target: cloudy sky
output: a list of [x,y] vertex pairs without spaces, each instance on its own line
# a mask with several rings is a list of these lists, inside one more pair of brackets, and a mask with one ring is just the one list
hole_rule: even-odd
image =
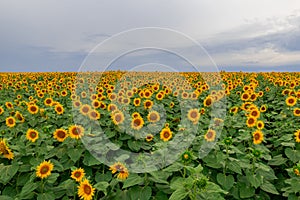
[[[300,67],[300,2],[296,0],[194,0],[187,1],[179,0],[168,1],[164,0],[129,0],[125,1],[117,0],[104,1],[94,0],[79,1],[63,0],[30,0],[22,1],[0,0],[0,71],[78,71],[92,59],[91,52],[96,52],[101,65],[106,62],[113,63],[111,69],[121,69],[132,70],[139,66],[149,66],[149,62],[159,67],[164,66],[180,71],[189,71],[194,70],[183,63],[181,58],[188,58],[194,64],[210,67],[217,66],[219,70],[236,71],[299,71]],[[137,31],[134,35],[118,38],[117,36],[129,30],[145,27],[159,27],[170,32],[144,33]],[[193,44],[203,47],[202,53],[192,45],[192,41],[197,42]],[[147,46],[158,47],[151,49],[142,49]],[[163,41],[168,41],[166,45],[159,46]],[[106,56],[113,51],[113,57]],[[181,36],[192,39],[188,41]],[[139,37],[140,41],[132,40]],[[173,50],[182,48],[178,52]],[[130,53],[123,56],[126,51]],[[143,41],[147,41],[144,47]],[[121,48],[125,51],[117,51]],[[91,62],[94,67],[95,62]],[[177,52],[173,54],[169,52]]]

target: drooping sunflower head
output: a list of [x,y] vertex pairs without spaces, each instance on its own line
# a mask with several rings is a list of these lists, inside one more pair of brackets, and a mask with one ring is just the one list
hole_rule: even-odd
[[39,134],[38,131],[37,131],[33,129],[28,129],[26,133],[26,137],[29,141],[34,142],[39,138]]
[[72,170],[71,174],[71,178],[72,178],[78,182],[80,182],[83,178],[85,175],[84,169],[80,168],[78,168],[73,170]]
[[156,111],[150,111],[147,116],[147,118],[149,122],[153,122],[154,123],[159,121],[160,120],[160,116],[158,112]]
[[37,165],[36,172],[36,176],[41,178],[42,179],[43,179],[51,175],[51,171],[53,170],[54,166],[51,162],[52,161],[43,161],[38,167]]
[[74,139],[80,139],[84,134],[84,128],[80,125],[73,125],[69,127],[69,136]]
[[267,106],[266,105],[262,105],[260,108],[260,112],[265,112],[267,110]]
[[4,110],[3,107],[0,106],[0,115],[3,114]]
[[53,136],[57,141],[62,142],[68,137],[68,132],[66,130],[62,129],[56,129],[54,133],[53,132]]
[[209,142],[211,142],[215,141],[216,133],[216,131],[212,129],[209,129],[205,135],[204,134],[204,139]]
[[252,136],[253,134],[253,143],[255,144],[259,144],[263,141],[264,137],[263,133],[259,130],[256,130],[258,131],[253,132]]

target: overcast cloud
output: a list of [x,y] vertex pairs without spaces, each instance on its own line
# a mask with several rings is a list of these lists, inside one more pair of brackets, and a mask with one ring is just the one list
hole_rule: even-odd
[[[165,0],[99,1],[95,0],[79,1],[32,0],[22,1],[1,0],[0,5],[0,71],[77,71],[87,55],[96,45],[114,35],[132,28],[147,27],[159,27],[173,29],[189,36],[196,40],[205,48],[219,68],[232,71],[266,71],[270,70],[277,71],[300,71],[300,2],[296,0],[280,0],[276,1],[270,0],[229,0],[221,1],[213,0],[169,1]],[[146,60],[141,54],[121,59],[114,68],[130,69],[136,66],[151,63],[160,63],[164,65],[171,65],[179,71],[192,70],[192,68],[182,68],[183,64],[172,56],[166,56],[162,53],[150,51]],[[186,52],[193,54],[193,46],[182,44],[178,41],[174,41],[174,46],[186,48]],[[199,64],[208,65],[212,63],[200,63],[203,59],[199,55]]]

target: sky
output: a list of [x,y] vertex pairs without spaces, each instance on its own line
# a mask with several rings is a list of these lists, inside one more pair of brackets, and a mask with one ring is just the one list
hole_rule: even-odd
[[93,70],[162,70],[185,71],[206,70],[245,71],[300,71],[300,2],[296,0],[193,0],[188,1],[178,0],[169,1],[165,0],[129,0],[125,1],[117,0],[104,1],[94,0],[77,1],[65,0],[28,0],[24,1],[0,0],[0,71],[70,71]]

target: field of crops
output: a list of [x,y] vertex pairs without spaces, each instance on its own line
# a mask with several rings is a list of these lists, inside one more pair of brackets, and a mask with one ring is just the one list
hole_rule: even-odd
[[25,199],[86,199],[127,199],[156,200],[207,199],[215,200],[222,199],[300,199],[300,73],[253,73],[233,72],[205,73],[137,72],[112,71],[100,73],[92,72],[70,73],[0,73],[0,200]]

